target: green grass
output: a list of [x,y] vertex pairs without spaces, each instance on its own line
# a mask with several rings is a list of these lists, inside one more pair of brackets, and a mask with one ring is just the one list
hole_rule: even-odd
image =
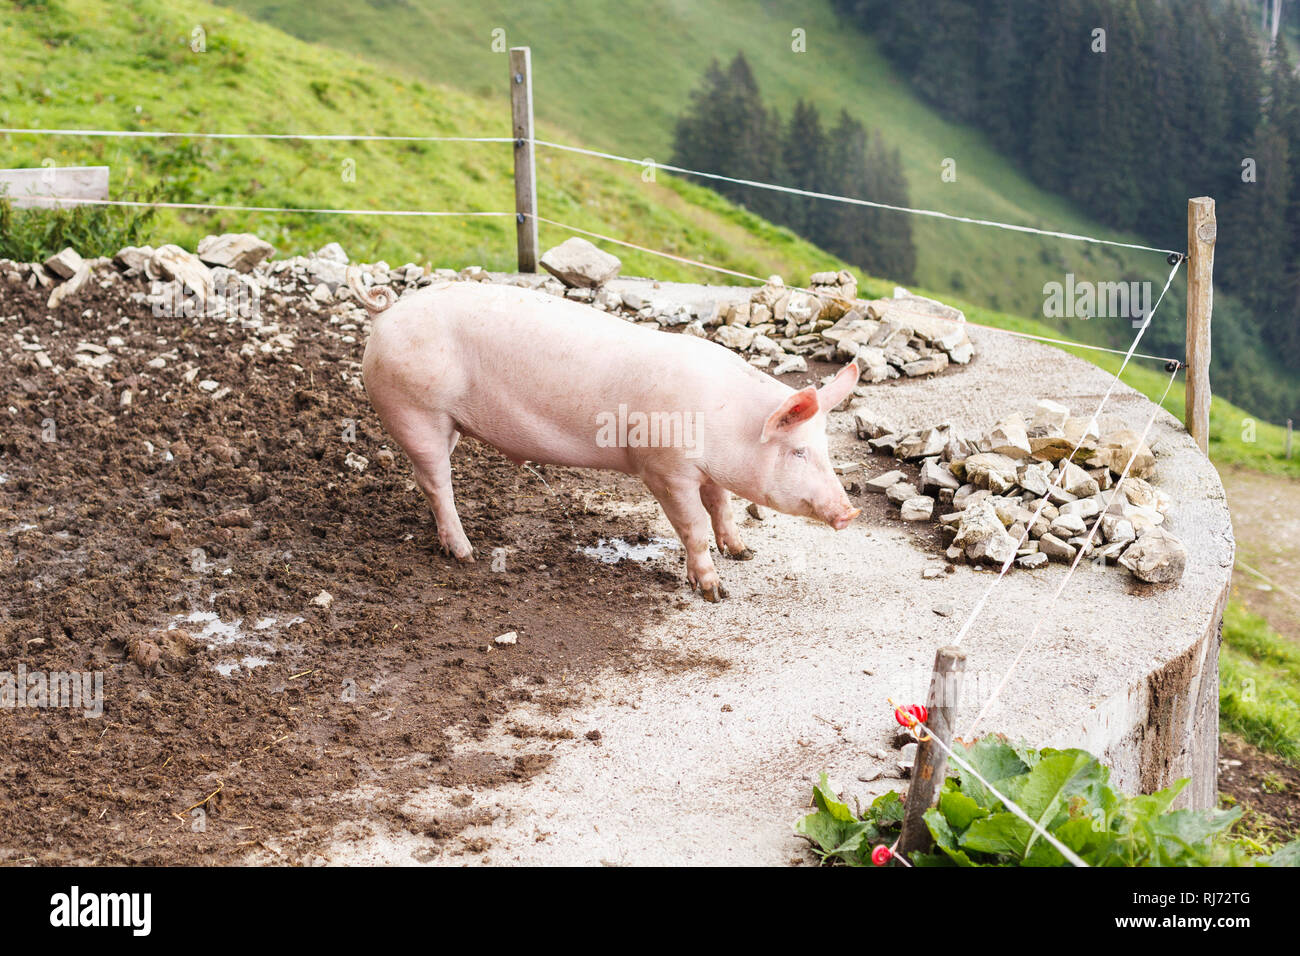
[[[673,127],[710,58],[726,61],[742,50],[753,66],[767,102],[788,116],[796,99],[810,99],[829,121],[844,106],[900,150],[913,205],[974,217],[1130,241],[1140,237],[1115,234],[1074,205],[1033,185],[983,133],[943,118],[898,78],[871,38],[840,20],[827,0],[793,3],[774,0],[649,0],[635,5],[611,0],[557,0],[527,4],[511,0],[390,0],[359,4],[351,0],[316,0],[308,14],[286,0],[224,0],[296,35],[383,62],[403,74],[469,90],[505,110],[506,46],[529,45],[532,51],[535,109],[540,120],[573,132],[567,140],[636,158],[669,158]],[[1072,272],[1079,281],[1150,281],[1158,291],[1169,269],[1161,255],[913,217],[918,285],[1001,312],[1042,317],[1045,285]],[[1219,380],[1245,406],[1268,410],[1280,422],[1300,394],[1296,376],[1260,346],[1253,322],[1220,292],[1215,337]],[[1183,355],[1184,307],[1180,278],[1145,342],[1155,354]],[[1056,324],[1075,340],[1114,345],[1132,338],[1127,323],[1066,320]],[[956,161],[957,180],[944,183],[939,172],[946,157]],[[792,52],[791,32],[805,30],[807,53]],[[1186,208],[1170,208],[1168,221],[1181,229]],[[505,39],[493,49],[494,30]]]
[[[148,130],[303,132],[498,136],[510,133],[503,95],[490,100],[378,67],[354,57],[305,43],[227,9],[189,0],[146,0],[126,6],[95,0],[50,0],[26,7],[0,6],[0,125]],[[14,135],[0,136],[0,166],[103,164],[112,166],[113,198],[122,198],[126,180],[143,190],[162,188],[171,200],[262,206],[364,209],[513,210],[512,157],[509,144],[463,144],[91,139]],[[688,184],[643,183],[638,169],[553,152],[538,157],[539,197],[544,214],[561,221],[749,273],[799,275],[844,264],[786,230],[774,228]],[[208,232],[252,230],[277,246],[278,255],[300,254],[336,239],[357,259],[514,268],[514,223],[508,218],[421,219],[256,213],[200,213],[163,211],[140,241],[173,242],[192,248]],[[709,273],[622,248],[625,273],[698,280]],[[206,53],[190,51],[191,32],[200,24],[206,32]],[[560,242],[568,233],[543,226],[543,243]],[[566,130],[543,126],[541,135],[573,139]]]
[[[946,125],[894,81],[872,49],[836,32],[823,3],[807,8],[808,55],[772,47],[774,31],[788,37],[789,29],[772,9],[719,0],[708,36],[727,36],[730,47],[716,49],[698,33],[707,23],[695,6],[658,5],[664,31],[678,43],[648,42],[632,18],[592,0],[568,17],[547,18],[528,6],[507,16],[503,3],[445,10],[431,0],[387,3],[358,10],[326,0],[288,25],[303,31],[330,29],[321,39],[406,68],[395,71],[303,41],[228,9],[188,0],[172,4],[148,0],[123,9],[99,0],[53,0],[22,8],[0,7],[0,121],[3,125],[157,129],[506,135],[508,130],[502,54],[491,52],[491,28],[502,25],[510,42],[533,42],[541,136],[629,150],[632,155],[665,156],[672,117],[710,52],[724,55],[741,44],[771,78],[769,95],[783,105],[813,82],[828,102],[845,96],[870,108],[913,164],[915,201],[980,215],[1024,221],[1037,209],[1055,226],[1087,232],[1091,225],[1018,177],[975,134]],[[506,144],[311,143],[47,138],[0,136],[0,165],[106,163],[113,168],[114,196],[123,196],[123,182],[182,201],[368,209],[507,210],[513,208],[511,154]],[[831,255],[697,186],[662,174],[657,183],[643,183],[639,168],[545,150],[538,152],[539,210],[548,218],[761,277],[776,272],[798,282],[814,270],[844,265]],[[306,252],[336,238],[358,259],[512,268],[515,230],[509,219],[405,219],[284,214],[163,212],[141,240],[194,246],[208,232],[248,229],[276,244],[279,255]],[[1162,278],[1168,267],[1157,257],[917,219],[919,249],[946,262],[945,268],[923,269],[921,286],[949,299],[956,285],[973,321],[1061,336],[1046,325],[1006,313],[1025,300],[1001,300],[990,279],[1009,285],[1029,276],[1037,291],[1029,304],[1041,304],[1041,283],[1069,269],[1079,274]],[[1249,443],[1246,412],[1218,398],[1212,408],[1212,456],[1265,470],[1300,475],[1300,465],[1280,460],[1283,430],[1260,422]],[[675,279],[729,281],[714,274],[619,246],[625,273]],[[1157,354],[1181,354],[1160,344],[1181,340],[1181,276],[1142,345]],[[1124,379],[1150,396],[1164,386],[1157,366],[1138,361]],[[919,174],[932,155],[959,155],[958,184]],[[1063,335],[1094,343],[1112,338],[1102,321],[1073,322]],[[654,83],[628,74],[614,48],[655,66]],[[437,12],[440,41],[431,47],[420,25]],[[192,30],[206,30],[207,52],[190,52]],[[568,233],[543,225],[542,243],[560,242]],[[278,23],[290,13],[249,2]],[[613,71],[608,83],[588,82],[603,67]],[[1181,384],[1167,405],[1181,415]],[[1118,362],[1079,353],[1113,370]],[[344,179],[345,162],[355,167],[355,182]],[[892,283],[863,284],[887,293]]]
[[1222,729],[1239,734],[1260,749],[1277,755],[1292,763],[1300,764],[1300,646],[1275,632],[1263,618],[1252,613],[1236,601],[1229,601],[1223,621],[1223,644],[1220,655],[1220,720]]
[[[844,106],[901,150],[913,204],[972,216],[1104,236],[1110,233],[1060,199],[1032,185],[978,132],[942,119],[900,82],[871,39],[844,25],[825,0],[801,4],[723,0],[695,3],[661,0],[631,6],[614,0],[522,4],[512,0],[481,0],[473,4],[434,0],[357,4],[349,0],[318,0],[309,16],[282,0],[230,0],[230,5],[256,15],[293,34],[391,64],[405,73],[500,99],[505,87],[506,55],[492,50],[492,30],[504,30],[507,45],[529,45],[532,51],[535,109],[540,120],[572,130],[578,141],[636,158],[669,159],[674,123],[711,57],[728,60],[739,50],[751,60],[767,101],[787,116],[797,98],[811,98],[828,121]],[[1070,270],[1081,278],[1164,277],[1162,256],[1078,244],[925,219],[915,219],[919,284],[1023,315],[1041,312],[1043,284]],[[941,162],[950,157],[957,161],[957,182],[941,182]],[[807,53],[791,52],[791,30],[806,30]],[[1186,211],[1171,210],[1180,221]]]

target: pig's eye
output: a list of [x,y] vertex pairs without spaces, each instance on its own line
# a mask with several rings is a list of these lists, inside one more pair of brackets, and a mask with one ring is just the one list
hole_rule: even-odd
[[792,453],[794,457],[801,459],[807,459],[807,448],[801,448],[803,447],[793,449]]

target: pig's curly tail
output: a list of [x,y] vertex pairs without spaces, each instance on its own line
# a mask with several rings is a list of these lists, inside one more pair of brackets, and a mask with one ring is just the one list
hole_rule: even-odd
[[347,284],[350,289],[372,317],[384,311],[397,302],[397,296],[393,289],[387,286],[378,285],[369,290],[364,287],[361,280],[361,271],[356,268],[349,268],[347,274]]

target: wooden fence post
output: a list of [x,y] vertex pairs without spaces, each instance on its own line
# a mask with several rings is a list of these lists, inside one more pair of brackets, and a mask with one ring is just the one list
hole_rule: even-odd
[[1292,442],[1293,420],[1288,417],[1286,426],[1285,447],[1285,458],[1289,460],[1292,456]]
[[530,47],[513,47],[509,52],[512,117],[512,135],[514,139],[514,175],[516,210],[518,267],[520,272],[529,273],[536,272],[538,267],[538,229],[536,215],[533,99],[531,94]]
[[[933,842],[923,818],[924,813],[932,806],[945,778],[948,758],[946,751],[929,741],[919,743],[905,803],[905,812],[898,850],[903,855],[928,849]],[[951,748],[956,713],[966,662],[965,652],[958,646],[944,646],[937,651],[926,708],[928,712],[926,724],[932,734]]]
[[1186,322],[1186,357],[1187,361],[1185,419],[1187,429],[1202,451],[1208,454],[1209,420],[1211,397],[1209,370],[1211,358],[1211,318],[1213,302],[1212,274],[1217,229],[1214,200],[1208,196],[1188,200],[1188,222],[1187,239],[1188,261]]

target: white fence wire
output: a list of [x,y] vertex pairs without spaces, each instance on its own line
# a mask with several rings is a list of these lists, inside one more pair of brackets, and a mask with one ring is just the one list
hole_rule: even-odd
[[[1060,239],[1157,253],[1171,257],[1172,267],[1162,291],[1126,351],[985,326],[979,327],[1026,339],[1123,355],[1123,361],[1089,421],[1097,421],[1129,362],[1138,357],[1174,364],[1169,382],[1106,505],[1114,501],[1179,371],[1178,360],[1136,352],[1137,345],[1150,325],[1183,260],[1182,252],[1145,245],[884,203],[729,176],[533,138],[532,143],[537,146],[684,175],[816,199]],[[356,134],[229,133],[0,127],[0,134],[115,138],[249,140],[481,143],[523,143],[511,137],[407,136]],[[518,217],[523,214],[500,211],[447,211],[310,208],[154,201],[98,200],[49,196],[25,196],[30,199],[70,204],[203,211],[407,217]],[[763,277],[652,248],[538,215],[535,221],[578,235],[582,235],[712,272],[759,283],[766,282]],[[973,774],[1012,812],[1052,845],[1074,866],[1088,865],[1009,798],[1000,793],[963,758],[936,736],[930,736],[956,764]],[[973,722],[967,734],[975,730],[1006,687],[1011,676],[1039,634],[1045,614],[1037,614],[1034,627],[994,691]],[[960,645],[1015,559],[1013,552],[967,616],[953,642]],[[1074,561],[1052,595],[1048,607],[1054,607],[1085,553],[1086,545],[1079,548]],[[1048,499],[1044,495],[1034,516],[1036,521]],[[1069,456],[1071,460],[1086,439],[1086,432]],[[1087,538],[1089,544],[1098,527],[1094,525]],[[1023,545],[1029,524],[1015,549]],[[1059,473],[1052,486],[1058,487],[1062,477]]]

